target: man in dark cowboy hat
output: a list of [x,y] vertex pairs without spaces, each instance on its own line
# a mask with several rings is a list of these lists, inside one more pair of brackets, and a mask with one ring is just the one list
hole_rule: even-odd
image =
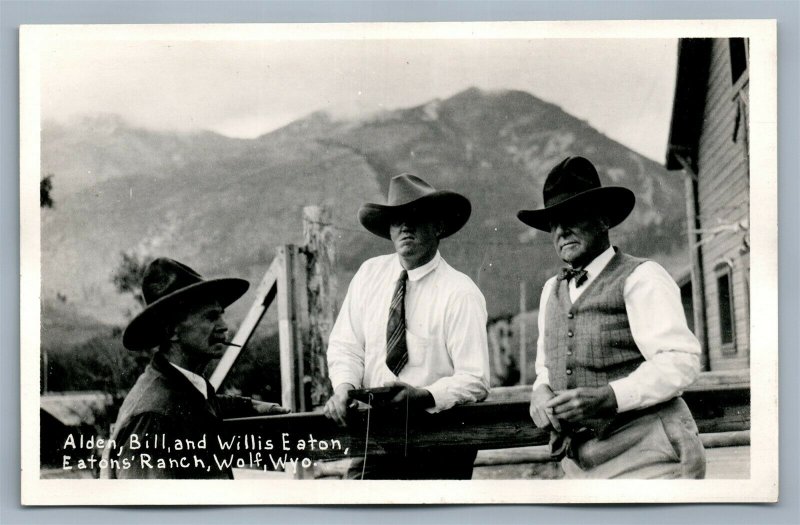
[[211,360],[222,356],[228,343],[227,326],[223,318],[224,309],[243,295],[249,287],[248,281],[235,278],[205,280],[192,269],[174,260],[159,258],[150,263],[143,276],[142,291],[147,307],[130,322],[123,335],[123,346],[132,351],[145,351],[158,346],[158,350],[123,402],[112,435],[115,448],[106,447],[104,457],[108,463],[101,476],[113,478],[174,479],[233,479],[231,468],[217,462],[226,458],[217,440],[221,417],[229,417],[288,412],[280,406],[239,397],[217,396],[212,386],[200,375]]
[[602,187],[596,170],[590,161],[581,157],[568,157],[551,170],[543,188],[544,208],[518,212],[520,221],[539,230],[550,232],[557,254],[568,265],[545,284],[540,301],[536,374],[529,414],[539,428],[551,428],[552,454],[560,459],[567,478],[703,478],[705,470],[705,456],[693,417],[679,394],[699,375],[700,344],[687,327],[678,287],[665,270],[655,262],[629,256],[610,244],[608,230],[622,222],[634,208],[635,194],[623,187]]
[[[435,189],[416,175],[402,174],[391,178],[387,204],[363,204],[358,214],[361,224],[371,233],[393,241],[395,253],[366,260],[353,278],[329,340],[327,355],[334,393],[324,408],[325,415],[341,425],[346,425],[349,391],[355,388],[393,386],[399,390],[389,403],[433,413],[448,409],[459,403],[483,400],[488,393],[489,373],[485,300],[479,289],[467,276],[451,267],[438,252],[439,241],[455,233],[466,224],[471,212],[471,204],[465,197],[455,192]],[[347,477],[382,479],[470,479],[476,450],[465,450],[446,454],[436,451],[399,453],[353,461]]]

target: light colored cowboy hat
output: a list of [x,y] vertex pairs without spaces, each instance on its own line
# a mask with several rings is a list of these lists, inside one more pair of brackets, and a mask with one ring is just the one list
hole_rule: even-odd
[[575,156],[566,158],[552,169],[546,178],[543,189],[544,208],[533,210],[522,210],[517,213],[518,219],[531,227],[547,232],[551,231],[551,219],[555,216],[575,210],[593,209],[603,214],[609,220],[609,228],[618,225],[630,214],[635,204],[635,194],[627,188],[615,186],[602,186],[597,171],[592,163],[584,157]]
[[471,203],[466,197],[453,191],[445,190],[437,190],[419,177],[408,173],[403,173],[392,178],[389,186],[387,204],[366,203],[358,210],[358,218],[362,225],[373,234],[389,239],[389,227],[395,218],[412,216],[424,212],[444,222],[444,231],[438,238],[443,238],[454,234],[466,224],[471,213]]
[[123,334],[123,344],[127,349],[135,351],[149,350],[163,341],[165,323],[174,316],[177,308],[186,308],[182,305],[215,299],[224,308],[240,298],[249,289],[249,283],[245,280],[237,278],[225,278],[206,280],[189,267],[169,258],[158,258],[150,263],[144,273],[142,284],[142,293],[147,307],[129,323]]

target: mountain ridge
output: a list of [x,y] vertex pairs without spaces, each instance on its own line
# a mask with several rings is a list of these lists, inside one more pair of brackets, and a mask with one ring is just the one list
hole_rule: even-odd
[[[114,117],[81,120],[68,124],[42,123],[42,173],[54,173],[55,208],[42,210],[43,301],[52,301],[60,293],[81,313],[109,324],[121,324],[138,306],[114,290],[109,278],[124,251],[147,257],[166,255],[182,260],[205,275],[240,275],[257,285],[279,244],[302,242],[301,207],[317,203],[331,207],[336,230],[340,295],[345,292],[350,277],[365,258],[391,251],[391,244],[368,234],[357,222],[356,211],[363,202],[384,202],[390,176],[403,172],[417,173],[436,187],[458,190],[473,201],[473,215],[464,230],[442,242],[441,251],[453,266],[465,272],[484,289],[491,316],[517,310],[520,281],[528,283],[528,306],[534,306],[538,288],[559,264],[548,238],[526,227],[514,218],[517,210],[541,207],[541,186],[549,169],[567,155],[587,155],[597,166],[604,184],[628,185],[637,195],[637,206],[630,218],[612,232],[615,243],[636,254],[656,258],[673,271],[686,263],[683,183],[659,165],[621,145],[555,105],[522,91],[482,91],[473,87],[445,99],[435,99],[413,107],[384,111],[362,119],[340,119],[319,111],[252,139],[231,138],[211,132],[178,133],[140,129]],[[231,318],[240,318],[252,298],[247,296],[231,309]]]

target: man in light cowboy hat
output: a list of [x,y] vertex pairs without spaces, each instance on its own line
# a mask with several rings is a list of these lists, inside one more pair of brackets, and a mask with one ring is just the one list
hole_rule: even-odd
[[[363,204],[358,214],[361,224],[370,232],[393,242],[396,253],[368,259],[354,276],[331,334],[327,354],[334,393],[324,408],[325,416],[344,426],[349,406],[348,392],[355,388],[393,386],[398,390],[389,404],[435,413],[465,402],[480,401],[487,396],[489,384],[489,366],[486,327],[487,316],[484,296],[470,278],[454,269],[442,258],[438,250],[440,240],[455,233],[466,224],[471,212],[471,204],[467,198],[453,191],[437,190],[416,175],[402,174],[391,178],[387,204]],[[383,479],[470,479],[476,450],[461,450],[449,453],[439,451],[399,453],[353,461],[347,477]]]
[[533,387],[530,414],[537,427],[551,429],[551,452],[561,463],[567,478],[703,478],[705,470],[705,457],[694,420],[679,394],[698,377],[700,344],[688,329],[677,285],[658,263],[629,256],[610,244],[608,230],[622,222],[634,208],[635,194],[623,187],[602,187],[595,167],[584,157],[568,157],[552,169],[543,185],[544,209],[519,211],[518,219],[536,229],[550,232],[557,254],[568,266],[546,282],[541,296],[536,364],[537,377]]
[[126,397],[120,409],[112,436],[116,448],[105,448],[104,458],[109,465],[100,475],[109,478],[179,479],[233,479],[231,468],[219,465],[213,456],[224,460],[217,439],[221,418],[272,413],[289,412],[274,403],[264,403],[242,397],[218,396],[208,381],[200,375],[212,359],[221,357],[228,344],[227,326],[223,318],[224,309],[243,295],[249,287],[248,281],[236,278],[205,280],[191,268],[171,259],[159,258],[149,264],[143,277],[142,291],[147,307],[130,322],[123,335],[123,346],[132,351],[143,351],[159,347],[152,360]]

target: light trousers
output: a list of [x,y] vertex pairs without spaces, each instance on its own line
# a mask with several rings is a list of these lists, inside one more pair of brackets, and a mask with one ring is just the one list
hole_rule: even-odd
[[594,438],[577,447],[574,458],[564,458],[561,463],[566,479],[601,479],[624,478],[649,479],[704,479],[706,466],[705,453],[694,419],[682,398],[678,397],[668,402],[656,412],[646,414],[627,423],[602,440]]

